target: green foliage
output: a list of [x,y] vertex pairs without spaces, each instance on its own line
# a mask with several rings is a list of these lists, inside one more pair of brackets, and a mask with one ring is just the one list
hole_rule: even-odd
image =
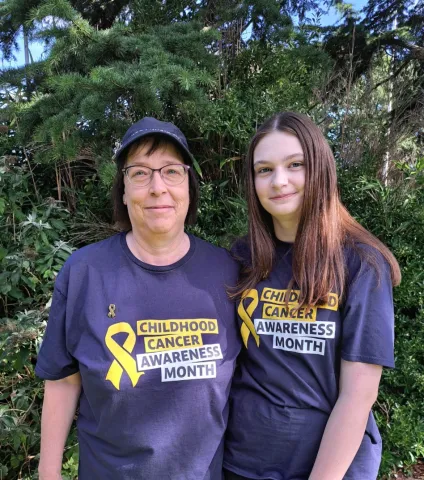
[[400,467],[407,467],[413,464],[424,455],[424,416],[422,405],[424,394],[424,276],[423,268],[424,258],[424,164],[421,159],[414,165],[398,164],[402,174],[397,183],[387,186],[376,180],[371,171],[366,172],[366,168],[355,168],[339,172],[344,202],[354,216],[380,239],[388,245],[400,263],[403,278],[401,285],[394,289],[396,339],[395,344],[396,369],[384,372],[378,400],[375,408],[376,416],[382,435],[384,445],[381,472],[386,474]]
[[25,173],[25,167],[19,167],[7,166],[3,163],[0,167],[0,205],[2,212],[1,221],[0,254],[1,269],[0,278],[0,295],[4,312],[13,311],[16,300],[22,306],[28,306],[39,299],[37,295],[49,295],[51,283],[61,266],[72,250],[61,238],[66,228],[65,220],[69,214],[53,200],[36,205],[32,203],[30,191],[30,173]]
[[42,396],[42,383],[34,377],[33,365],[45,326],[55,276],[73,249],[65,241],[69,224],[69,213],[52,200],[42,202],[34,189],[31,176],[26,166],[10,166],[0,156],[0,365],[0,442],[2,446],[0,458],[0,478],[32,478],[39,449],[40,411]]
[[198,212],[198,219],[197,224],[189,228],[190,232],[207,241],[229,249],[233,241],[237,238],[245,234],[247,230],[247,207],[243,198],[239,196],[229,196],[228,183],[227,181],[219,183],[212,183],[202,184],[200,190],[200,200]]
[[117,22],[109,29],[99,30],[92,26],[65,0],[56,0],[41,3],[30,12],[31,22],[41,22],[50,16],[56,17],[55,27],[45,29],[38,34],[54,43],[47,60],[38,64],[37,69],[19,68],[6,72],[1,78],[8,91],[15,91],[37,74],[37,90],[22,102],[16,102],[6,96],[3,100],[2,115],[9,119],[18,118],[17,139],[21,144],[32,143],[36,161],[51,163],[75,160],[85,148],[92,147],[94,136],[97,147],[96,158],[108,161],[112,156],[115,143],[133,121],[144,115],[153,115],[159,118],[187,117],[184,113],[194,105],[206,113],[208,109],[207,92],[215,84],[217,63],[216,57],[208,51],[208,45],[217,39],[217,32],[212,29],[204,29],[201,24],[180,22],[141,30],[133,23],[128,25]]
[[[340,167],[340,182],[344,201],[356,218],[391,247],[402,266],[403,282],[395,291],[397,370],[384,372],[376,413],[385,443],[381,474],[387,474],[398,465],[409,465],[423,454],[423,385],[424,205],[422,105],[418,97],[422,90],[423,4],[412,0],[397,0],[388,6],[381,0],[369,0],[363,20],[346,4],[340,25],[322,30],[318,24],[326,2],[258,0],[176,0],[168,3],[149,0],[88,2],[84,0],[4,0],[0,6],[0,48],[4,58],[10,59],[16,49],[16,41],[23,27],[29,37],[46,43],[46,60],[23,67],[0,71],[0,155],[5,154],[0,164],[0,479],[36,478],[42,384],[34,378],[33,364],[46,321],[54,277],[73,247],[100,240],[114,233],[109,198],[115,167],[111,159],[116,144],[131,123],[147,114],[176,123],[186,135],[197,160],[194,167],[202,174],[201,197],[198,223],[189,230],[211,242],[228,247],[235,237],[245,234],[247,218],[240,177],[241,167],[250,137],[263,119],[283,109],[308,113],[327,131]],[[75,436],[71,436],[65,453],[64,478],[75,478],[78,454]],[[381,167],[388,158],[391,168],[387,185],[380,181]],[[392,31],[394,11],[398,18],[398,28]],[[387,112],[391,98],[395,110]]]
[[[377,418],[384,441],[382,471],[386,471],[395,466],[409,466],[416,463],[418,458],[424,457],[424,415],[421,407],[424,396],[424,353],[422,348],[424,336],[424,317],[422,307],[421,312],[414,318],[400,314],[396,314],[396,341],[395,348],[397,368],[392,371],[385,371],[377,407]],[[418,293],[416,289],[411,293]]]

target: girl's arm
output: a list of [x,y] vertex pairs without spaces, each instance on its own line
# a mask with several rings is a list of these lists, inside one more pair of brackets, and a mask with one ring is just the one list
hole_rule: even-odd
[[351,464],[361,444],[364,434],[370,410],[377,398],[379,384],[382,371],[382,366],[370,364],[341,360],[341,367],[339,396],[327,423],[316,460],[310,476],[308,480],[341,480]]
[[51,381],[46,380],[45,385],[44,398],[41,423],[41,445],[39,469],[39,476],[40,480],[61,480],[61,475],[62,461],[63,453],[66,441],[75,413],[81,390],[81,378],[79,372],[60,380]]

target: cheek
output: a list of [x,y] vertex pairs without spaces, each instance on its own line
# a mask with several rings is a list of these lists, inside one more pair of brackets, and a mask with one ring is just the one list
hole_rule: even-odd
[[127,203],[127,207],[131,208],[131,206],[132,206],[145,203],[146,196],[146,192],[145,192],[141,189],[135,189],[127,188],[124,194],[124,197]]
[[174,198],[176,202],[177,203],[181,206],[187,209],[190,202],[190,201],[188,185],[183,188],[177,192],[174,193]]
[[184,194],[184,201],[183,199],[184,207],[185,205],[186,209],[188,209],[190,202],[190,198],[188,190],[185,196]]
[[303,191],[305,187],[306,176],[305,171],[301,171],[303,172],[299,172],[299,175],[297,179],[297,183],[299,190],[301,190]]
[[184,185],[183,196],[185,205],[190,203],[190,192],[189,183],[189,179],[187,178],[186,182]]
[[264,179],[256,178],[254,182],[255,190],[257,195],[259,199],[265,195],[267,190],[267,182],[263,180],[266,180]]

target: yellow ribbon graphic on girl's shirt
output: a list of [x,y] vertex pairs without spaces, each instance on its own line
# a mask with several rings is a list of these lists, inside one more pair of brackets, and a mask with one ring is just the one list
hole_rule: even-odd
[[[138,372],[136,366],[136,360],[129,354],[133,351],[136,341],[136,336],[131,326],[127,323],[122,322],[111,325],[108,329],[105,339],[106,346],[107,346],[115,358],[112,363],[107,373],[106,380],[109,380],[115,387],[118,391],[120,388],[120,382],[124,369],[131,380],[133,387],[135,387],[140,377],[145,372]],[[112,337],[121,332],[129,334],[121,347]]]
[[[256,289],[251,289],[243,293],[242,298],[239,304],[238,309],[238,313],[243,322],[241,328],[241,334],[245,347],[248,348],[248,340],[250,333],[251,333],[255,340],[258,347],[259,347],[260,340],[259,336],[256,331],[253,323],[251,317],[259,302],[258,293]],[[248,299],[252,300],[246,310],[244,306],[244,301]]]

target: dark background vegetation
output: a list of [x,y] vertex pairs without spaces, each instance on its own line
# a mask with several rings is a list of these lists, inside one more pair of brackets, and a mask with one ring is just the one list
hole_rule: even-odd
[[[147,114],[176,123],[186,134],[197,159],[202,193],[198,224],[191,230],[207,240],[226,246],[246,229],[246,211],[241,180],[241,168],[249,137],[266,117],[282,109],[308,113],[322,128],[336,155],[343,200],[356,218],[391,247],[402,267],[403,282],[395,291],[396,323],[396,370],[385,370],[375,413],[385,442],[381,475],[389,475],[401,467],[408,468],[424,455],[424,124],[424,1],[370,0],[361,14],[339,1],[289,0],[133,0],[3,0],[0,4],[0,39],[3,58],[12,59],[19,36],[43,41],[47,50],[43,60],[0,72],[0,479],[37,479],[42,383],[34,377],[34,364],[47,319],[55,275],[72,250],[114,234],[109,196],[115,167],[111,159],[116,143],[131,123]],[[73,434],[66,447],[63,476],[72,479],[76,476],[77,444]],[[341,20],[335,27],[323,27],[320,20],[331,3],[341,11]]]

